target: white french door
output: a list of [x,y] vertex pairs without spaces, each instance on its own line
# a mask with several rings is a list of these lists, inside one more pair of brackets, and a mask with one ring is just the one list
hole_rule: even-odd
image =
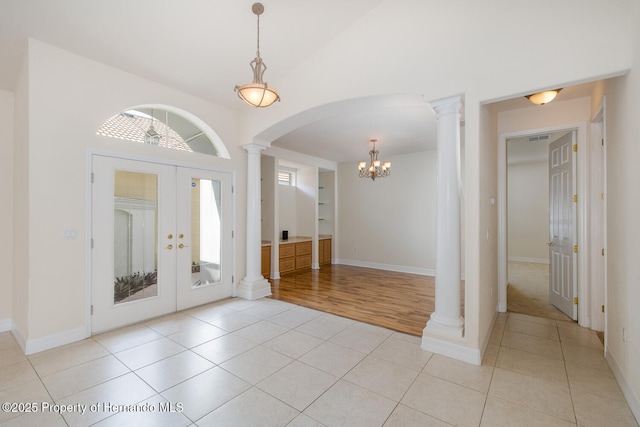
[[233,247],[232,234],[233,220],[232,175],[225,173],[95,155],[92,161],[92,332],[96,333],[231,296],[232,292]]
[[549,240],[550,271],[549,294],[550,303],[559,309],[572,319],[577,321],[577,306],[574,302],[574,298],[577,292],[576,254],[574,249],[576,244],[576,204],[573,199],[576,194],[575,163],[575,153],[573,149],[576,143],[576,131],[572,131],[569,137],[559,139],[550,144],[549,151]]

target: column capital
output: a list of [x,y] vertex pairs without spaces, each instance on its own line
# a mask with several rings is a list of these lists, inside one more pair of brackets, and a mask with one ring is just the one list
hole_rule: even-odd
[[446,114],[454,114],[456,113],[461,114],[464,107],[464,102],[462,94],[457,96],[451,97],[434,101],[429,103],[439,117],[440,116]]
[[249,153],[258,153],[270,147],[270,144],[264,141],[258,140],[254,140],[254,142],[240,146]]

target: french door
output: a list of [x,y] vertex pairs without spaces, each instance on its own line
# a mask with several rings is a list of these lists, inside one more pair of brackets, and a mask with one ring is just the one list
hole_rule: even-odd
[[100,332],[220,299],[232,296],[233,244],[233,223],[232,174],[219,172],[101,156],[92,157],[92,333]]
[[574,298],[577,292],[576,254],[574,249],[576,244],[576,204],[573,199],[576,193],[575,164],[575,153],[573,149],[576,143],[576,131],[572,131],[569,137],[563,137],[550,144],[549,149],[549,238],[550,273],[549,292],[550,303],[559,309],[572,319],[577,321],[577,306],[574,302]]

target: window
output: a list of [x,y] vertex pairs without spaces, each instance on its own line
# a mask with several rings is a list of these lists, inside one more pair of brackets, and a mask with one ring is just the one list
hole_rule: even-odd
[[278,183],[282,185],[292,186],[295,185],[295,172],[287,170],[282,170],[282,169],[278,171]]

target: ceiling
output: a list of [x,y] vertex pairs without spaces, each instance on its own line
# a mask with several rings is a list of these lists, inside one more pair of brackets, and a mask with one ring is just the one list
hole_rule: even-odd
[[[2,12],[0,16],[0,90],[12,90],[24,56],[28,36],[94,60],[240,111],[248,107],[238,99],[233,90],[234,85],[248,83],[252,77],[249,63],[255,55],[256,41],[256,17],[251,10],[252,0],[192,0],[188,2],[147,0],[120,0],[98,1],[74,0],[2,0]],[[407,95],[402,101],[391,106],[375,101],[365,107],[322,119],[292,131],[273,142],[274,146],[338,162],[366,160],[370,146],[369,139],[376,138],[381,160],[396,155],[435,149],[435,114],[419,95]],[[265,11],[260,20],[260,54],[269,67],[264,77],[267,82],[277,82],[316,51],[378,5],[383,0],[324,0],[321,7],[311,8],[309,2],[297,0],[273,0],[265,3]],[[525,98],[497,102],[496,109],[501,110],[532,107]],[[557,99],[585,96],[586,87],[564,89]]]

